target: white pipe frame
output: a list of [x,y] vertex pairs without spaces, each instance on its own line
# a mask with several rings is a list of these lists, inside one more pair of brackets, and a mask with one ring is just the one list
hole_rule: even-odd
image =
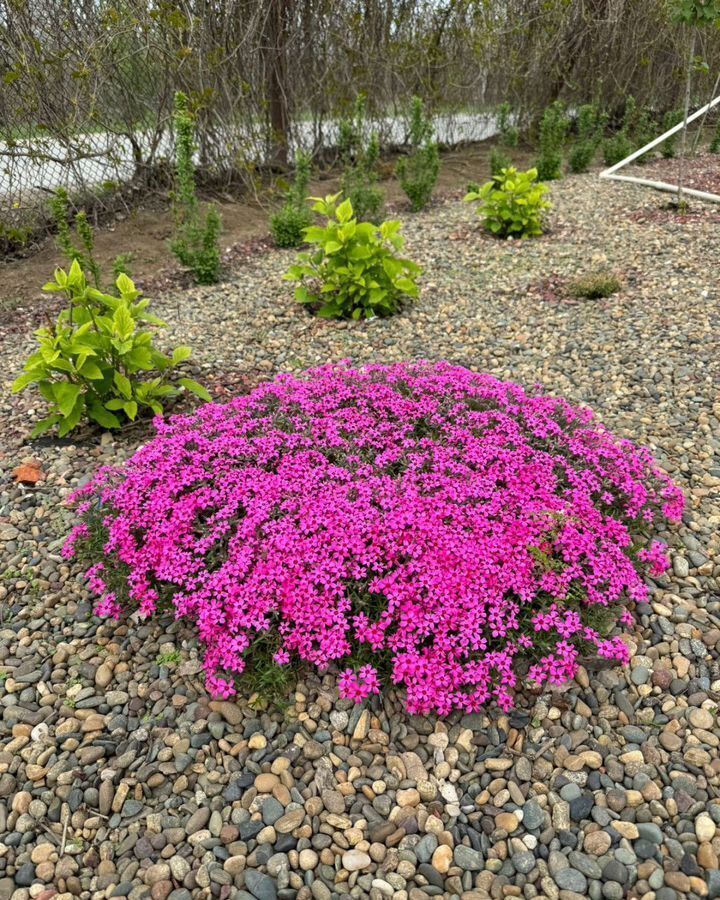
[[[652,187],[657,190],[677,194],[680,186],[668,183],[632,176],[615,174],[621,169],[661,143],[666,139],[681,130],[686,124],[684,118],[683,120],[652,141],[619,162],[601,172],[599,178],[604,179],[630,183]],[[720,195],[689,188],[683,187],[682,193],[706,201],[720,203]],[[719,95],[687,118],[688,125],[720,103],[720,94]]]

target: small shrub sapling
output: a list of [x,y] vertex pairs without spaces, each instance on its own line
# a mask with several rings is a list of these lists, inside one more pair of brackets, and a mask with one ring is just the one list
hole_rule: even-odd
[[311,164],[309,156],[299,151],[296,158],[296,169],[294,181],[287,194],[285,202],[282,208],[272,215],[270,222],[272,235],[277,246],[283,248],[291,248],[300,246],[304,239],[304,232],[312,223],[312,215],[307,203],[307,191],[311,174]]
[[495,236],[505,238],[511,237],[526,238],[542,235],[545,214],[553,205],[545,199],[549,188],[538,181],[537,169],[531,169],[526,172],[518,172],[514,167],[502,171],[477,191],[469,191],[464,198],[465,202],[478,203],[478,211],[484,222],[484,227]]
[[562,168],[564,144],[569,130],[569,123],[564,104],[560,101],[556,101],[545,110],[540,126],[539,153],[536,165],[537,177],[542,181],[556,180],[562,177]]
[[349,198],[338,204],[340,194],[314,199],[313,210],[326,217],[326,225],[310,227],[305,232],[305,241],[312,246],[310,251],[299,255],[298,261],[282,278],[298,283],[295,293],[296,299],[320,317],[357,319],[388,316],[400,311],[405,300],[418,296],[417,279],[421,268],[399,254],[405,242],[400,234],[401,224],[397,221],[387,221],[378,226],[368,222],[358,223]]
[[415,96],[412,100],[410,115],[409,154],[398,161],[396,171],[402,188],[410,201],[412,210],[419,211],[426,207],[429,202],[439,174],[440,162],[438,146],[434,138],[432,122],[425,112],[421,98]]
[[162,414],[164,402],[177,396],[183,388],[205,400],[210,399],[207,390],[192,379],[177,376],[176,368],[191,356],[190,347],[179,346],[168,356],[154,347],[153,334],[147,326],[163,326],[163,322],[148,312],[149,300],[140,298],[140,292],[126,275],[119,275],[116,282],[117,296],[106,294],[89,285],[78,261],[74,260],[68,271],[57,269],[54,280],[43,287],[46,292],[64,295],[68,302],[54,325],[37,330],[38,349],[26,362],[23,373],[14,381],[13,392],[19,392],[35,384],[50,407],[49,414],[34,427],[32,435],[37,437],[56,426],[62,438],[86,419],[106,429],[117,429],[125,422],[135,420],[142,411]]
[[195,124],[189,109],[188,99],[181,91],[175,94],[175,107],[174,120],[176,139],[176,192],[174,202],[175,232],[169,246],[180,263],[191,271],[197,284],[211,284],[218,281],[220,269],[219,237],[221,229],[220,215],[214,206],[209,206],[203,219],[197,192],[195,170],[193,159],[195,148]]

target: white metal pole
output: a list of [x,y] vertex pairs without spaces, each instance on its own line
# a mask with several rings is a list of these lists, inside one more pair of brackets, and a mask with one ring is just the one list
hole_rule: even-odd
[[[625,182],[652,187],[658,190],[673,193],[678,193],[678,186],[641,177],[614,174],[622,168],[637,159],[672,135],[676,133],[686,125],[684,119],[663,134],[634,152],[624,159],[601,172],[599,178]],[[712,202],[720,202],[720,195],[687,188],[683,188],[683,193],[704,200]],[[720,94],[712,100],[687,118],[688,125],[720,103]]]

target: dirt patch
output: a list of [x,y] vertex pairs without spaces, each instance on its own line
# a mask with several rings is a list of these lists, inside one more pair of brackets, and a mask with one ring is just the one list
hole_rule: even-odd
[[[720,155],[709,153],[701,153],[685,160],[684,179],[684,187],[720,195]],[[681,162],[679,158],[667,159],[662,158],[650,161],[646,164],[629,166],[622,170],[622,174],[631,174],[635,176],[677,185],[679,179]]]
[[[111,224],[97,228],[95,256],[106,274],[111,273],[113,260],[120,254],[129,254],[132,274],[138,285],[146,292],[156,293],[190,283],[167,247],[173,228],[172,212],[168,204],[158,203],[154,197],[150,205],[127,214],[118,214]],[[216,199],[223,221],[221,247],[228,272],[232,273],[251,258],[273,246],[268,233],[268,217],[275,201],[269,190],[256,199]],[[24,257],[0,261],[2,292],[0,296],[0,323],[25,311],[29,302],[43,299],[44,309],[50,310],[40,288],[50,277],[54,267],[66,264],[52,237],[48,237],[35,250]],[[439,197],[464,191],[467,182],[488,180],[492,142],[482,142],[442,153],[442,166],[436,192]],[[388,210],[392,213],[406,212],[410,207],[397,181],[393,176],[394,159],[388,158],[382,166]],[[339,190],[339,173],[332,173],[310,184],[310,194],[324,195]],[[516,164],[524,168],[531,163],[530,149],[517,149],[513,154]]]

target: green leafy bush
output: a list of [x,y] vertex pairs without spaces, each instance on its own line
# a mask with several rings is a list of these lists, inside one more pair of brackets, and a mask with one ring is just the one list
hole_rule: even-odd
[[512,165],[512,161],[508,155],[503,150],[498,147],[492,147],[491,150],[489,163],[490,165],[490,171],[492,176],[498,175],[504,169],[510,168]]
[[410,154],[398,161],[396,170],[401,186],[411,203],[412,211],[418,211],[424,208],[429,202],[439,174],[440,166],[439,150],[433,134],[432,121],[425,113],[421,99],[415,95],[412,100],[410,118]]
[[[623,127],[634,150],[644,146],[652,141],[655,136],[656,129],[653,120],[653,116],[647,107],[640,106],[631,94],[626,101],[624,116]],[[642,162],[645,158],[644,154],[637,162]]]
[[275,242],[278,247],[286,248],[299,247],[304,241],[304,230],[312,224],[312,216],[306,202],[307,190],[311,175],[311,162],[309,156],[299,151],[296,158],[296,169],[294,182],[287,194],[284,206],[273,215],[270,220],[271,230]]
[[117,296],[106,294],[88,285],[79,261],[74,260],[68,271],[56,269],[54,281],[46,284],[42,290],[65,295],[68,303],[53,327],[41,328],[36,333],[40,348],[26,361],[23,374],[14,382],[13,391],[18,392],[35,383],[50,406],[50,414],[36,425],[32,433],[35,438],[57,425],[60,436],[68,434],[86,418],[108,429],[118,428],[126,421],[135,419],[144,408],[162,414],[164,401],[177,395],[182,387],[206,400],[210,398],[206,390],[195,381],[185,378],[169,381],[176,367],[190,357],[190,347],[179,346],[168,356],[154,348],[152,332],[141,327],[145,325],[163,326],[163,322],[147,311],[149,300],[140,298],[140,293],[128,276],[120,275],[116,282]]
[[622,285],[620,279],[612,272],[591,272],[570,282],[568,289],[569,295],[577,299],[601,299],[609,297],[621,290]]
[[632,145],[625,131],[621,130],[610,136],[603,141],[603,158],[606,166],[612,166],[629,156],[633,151]]
[[710,145],[710,152],[716,154],[720,154],[720,120],[719,118],[716,128],[712,141]]
[[0,254],[10,254],[20,250],[24,250],[29,244],[33,236],[33,228],[28,226],[12,225],[0,221]]
[[210,284],[218,281],[220,268],[219,236],[221,229],[220,215],[213,205],[209,207],[203,220],[197,193],[193,155],[195,150],[194,137],[195,130],[194,121],[188,107],[188,99],[181,91],[175,94],[175,106],[174,121],[176,137],[176,191],[174,207],[175,221],[175,232],[170,244],[170,248],[181,264],[192,271],[197,284]]
[[70,203],[67,191],[59,187],[48,203],[56,230],[56,242],[57,246],[65,256],[69,263],[78,262],[82,269],[89,271],[93,278],[96,287],[99,288],[101,278],[100,267],[94,257],[94,234],[86,215],[84,211],[77,212],[74,217],[77,235],[80,240],[81,247],[76,246],[72,237],[69,224],[69,211]]
[[[74,217],[75,228],[81,247],[75,244],[69,227],[70,213],[70,200],[65,188],[58,188],[49,202],[51,215],[56,229],[56,244],[71,265],[76,260],[81,268],[91,274],[96,288],[102,288],[102,273],[100,265],[94,256],[95,240],[94,231],[84,211],[77,211]],[[131,253],[117,255],[113,262],[113,275],[115,280],[119,274],[129,275],[129,265],[132,257]]]
[[284,280],[298,282],[295,292],[296,299],[321,317],[358,319],[392,315],[402,308],[404,299],[418,296],[417,279],[421,270],[414,262],[399,256],[405,242],[400,234],[401,222],[387,221],[378,226],[367,222],[359,223],[355,217],[351,201],[347,199],[338,204],[341,193],[314,199],[313,210],[327,218],[325,227],[314,226],[305,230],[305,240],[314,248],[309,252],[301,253],[296,264],[283,276]]
[[539,154],[536,166],[538,177],[541,181],[555,180],[562,177],[563,150],[569,127],[569,124],[564,105],[561,101],[556,101],[546,109],[540,125]]
[[498,130],[501,144],[506,147],[511,148],[517,147],[519,142],[519,129],[515,126],[511,124],[512,120],[512,108],[509,102],[503,102],[498,109]]
[[339,148],[344,170],[341,181],[342,193],[351,203],[358,221],[369,221],[377,224],[383,219],[384,195],[378,184],[377,164],[380,152],[379,139],[374,133],[366,144],[363,136],[365,119],[365,98],[362,94],[357,97],[352,119],[341,120],[339,128]]
[[[637,149],[649,143],[656,134],[651,115],[647,108],[639,106],[631,94],[626,100],[621,128],[613,135],[606,139],[603,144],[603,154],[606,165],[611,166],[623,160]],[[638,158],[637,162],[641,163],[644,159],[644,155]]]
[[544,198],[548,190],[546,186],[538,182],[538,172],[534,168],[524,172],[518,172],[514,167],[504,170],[487,183],[478,191],[471,191],[463,198],[467,202],[479,202],[479,213],[483,219],[485,227],[493,234],[499,237],[515,237],[526,238],[542,235],[544,214],[553,205]]
[[595,104],[587,104],[579,107],[577,121],[577,140],[569,156],[569,168],[574,173],[582,173],[588,170],[594,159],[601,141],[604,123]]

